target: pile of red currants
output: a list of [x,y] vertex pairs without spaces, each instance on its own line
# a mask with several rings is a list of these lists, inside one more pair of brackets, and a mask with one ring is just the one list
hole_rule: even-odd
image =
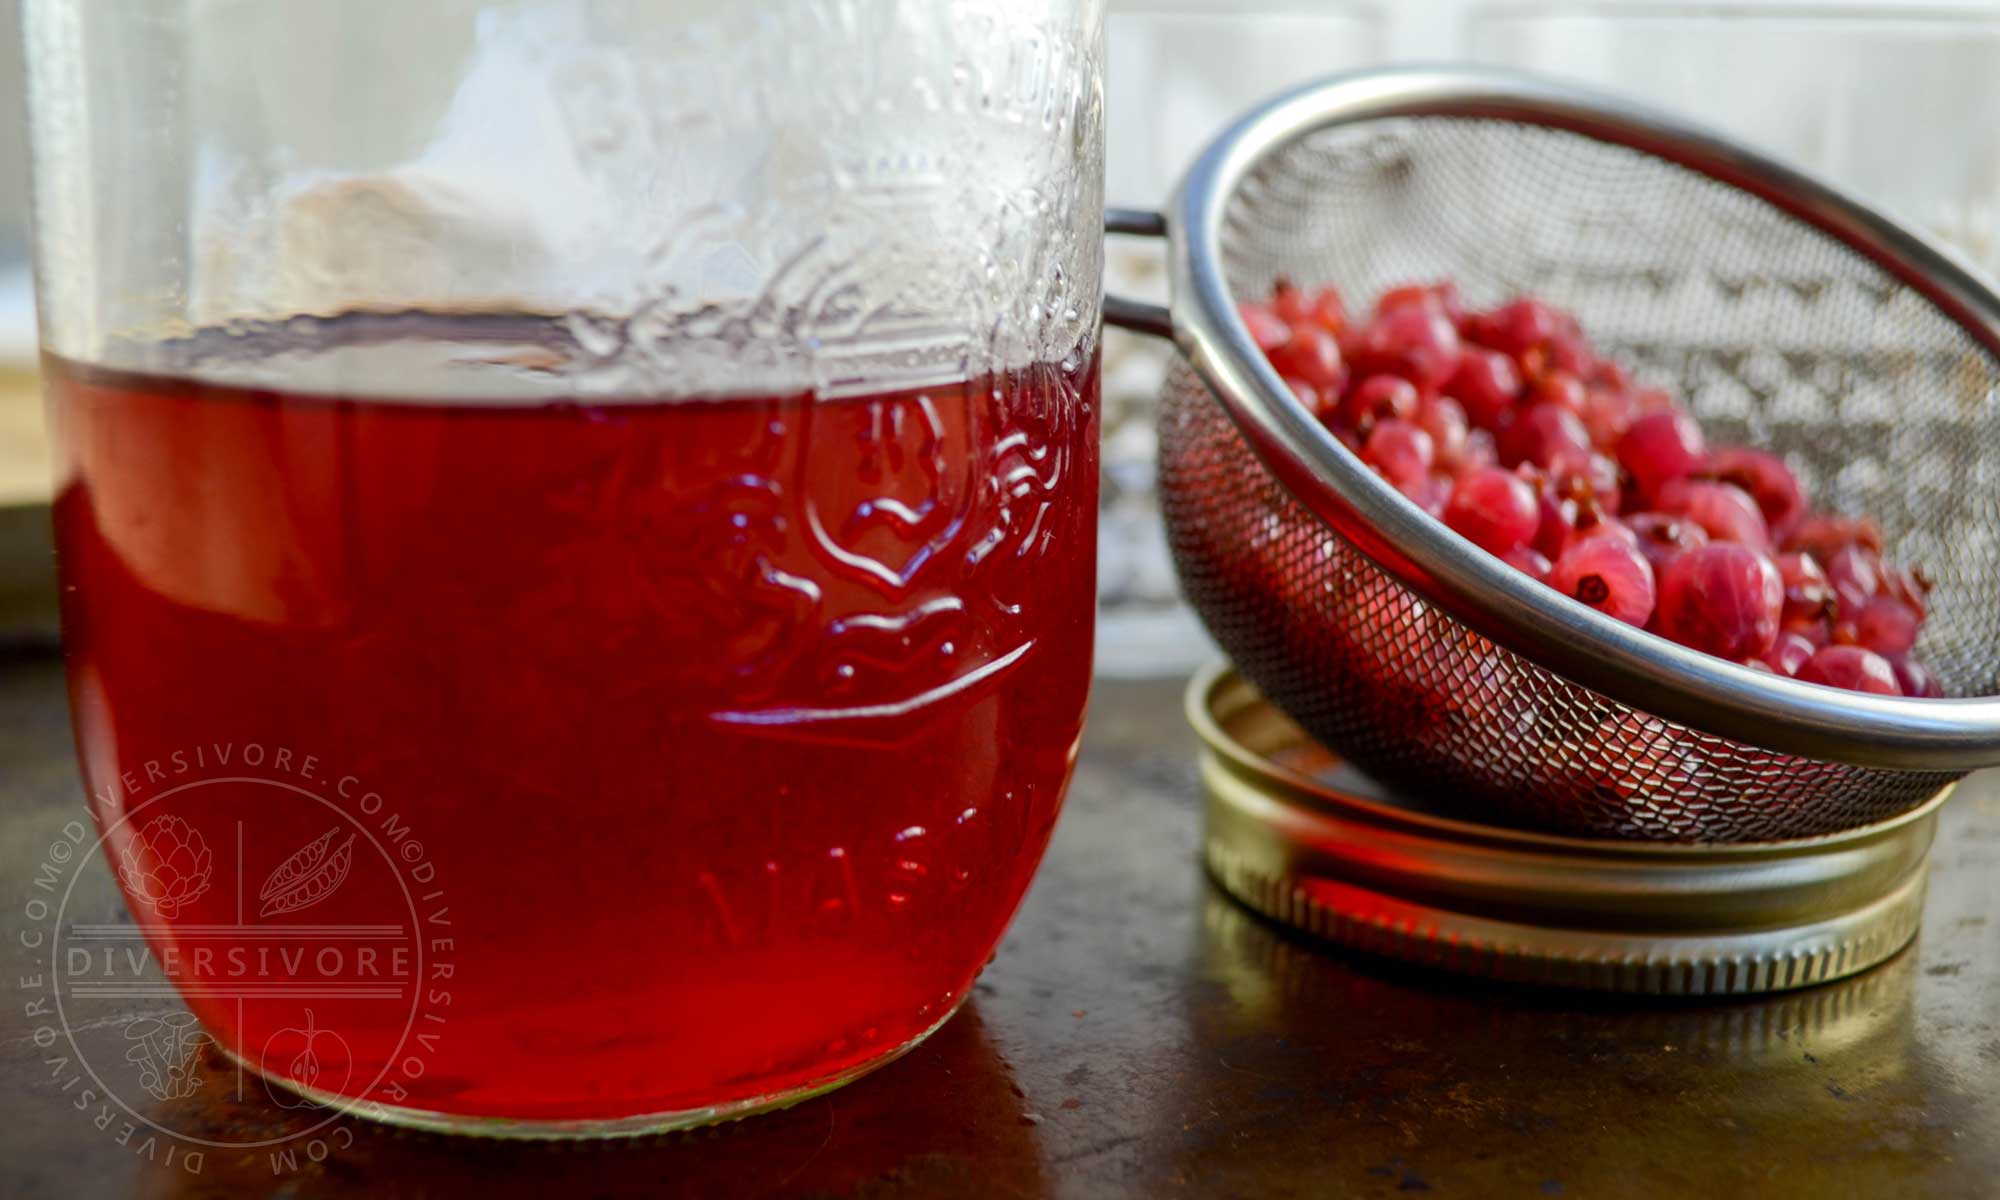
[[1268,301],[1239,307],[1248,331],[1299,399],[1340,441],[1417,505],[1510,565],[1604,613],[1707,653],[1810,682],[1887,695],[1942,696],[1934,677],[1911,653],[1926,613],[1930,583],[1921,572],[1885,563],[1881,535],[1873,520],[1814,512],[1793,472],[1774,454],[1746,447],[1709,447],[1698,424],[1663,391],[1636,386],[1619,365],[1592,353],[1573,317],[1532,298],[1518,298],[1486,312],[1469,311],[1451,282],[1399,287],[1384,294],[1366,320],[1350,320],[1335,289],[1306,290],[1281,281]]

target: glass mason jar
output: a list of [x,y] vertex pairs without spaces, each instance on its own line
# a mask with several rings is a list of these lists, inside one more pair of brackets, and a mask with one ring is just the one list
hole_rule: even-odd
[[59,477],[55,508],[73,713],[90,805],[151,962],[221,1048],[286,1093],[429,1127],[538,1134],[643,1131],[742,1114],[838,1084],[908,1048],[954,1012],[1012,915],[1049,836],[1074,760],[1090,670],[1097,472],[1102,17],[1097,0],[851,0],[754,5],[712,0],[263,0],[29,0],[26,10],[41,329]]

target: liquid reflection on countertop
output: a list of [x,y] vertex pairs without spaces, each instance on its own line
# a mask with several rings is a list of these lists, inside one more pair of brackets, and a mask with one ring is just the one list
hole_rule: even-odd
[[[1990,1100],[1967,1089],[1947,1063],[1952,1036],[1992,1042],[1994,1013],[1963,1012],[1918,985],[1927,956],[1913,948],[1874,970],[1828,986],[1740,1001],[1598,996],[1500,986],[1324,949],[1243,909],[1211,886],[1202,900],[1197,968],[1214,986],[1189,1006],[1194,1040],[1220,1052],[1198,1086],[1239,1117],[1223,1132],[1231,1139],[1255,1138],[1264,1155],[1321,1164],[1304,1175],[1327,1184],[1373,1178],[1391,1189],[1476,1194],[1612,1195],[1669,1188],[1755,1188],[1762,1195],[1893,1195],[1910,1162],[1951,1156],[1956,1139],[1985,1121]],[[1930,917],[1966,934],[1981,928],[1934,906]],[[1187,1157],[1213,1168],[1215,1147],[1191,1144]],[[1255,1188],[1255,1165],[1217,1184]],[[1949,978],[1932,966],[1925,983]]]
[[[1201,872],[1198,786],[1176,686],[1099,679],[1085,751],[1048,859],[1016,923],[961,1014],[905,1059],[831,1096],[733,1126],[643,1141],[537,1146],[430,1137],[356,1123],[356,1146],[280,1179],[260,1157],[211,1155],[201,1181],[147,1166],[68,1106],[17,1008],[0,1041],[0,1191],[36,1196],[353,1195],[560,1195],[1064,1196],[1361,1195],[1658,1197],[1913,1196],[1991,1200],[2000,1170],[2000,771],[1974,775],[1942,811],[1923,930],[1915,947],[1875,970],[1825,988],[1743,1001],[1642,1001],[1523,990],[1397,967],[1313,944],[1236,908]],[[80,814],[55,659],[0,673],[0,845],[21,880],[56,827]],[[246,1141],[297,1117],[264,1104],[196,1109],[207,1127]],[[101,869],[72,898],[89,920],[114,920],[123,906]],[[113,1025],[82,1032],[92,1061],[126,1050]],[[18,904],[0,915],[10,945],[26,928]]]
[[[718,1126],[647,1138],[559,1143],[471,1140],[400,1130],[347,1118],[278,1147],[285,1160],[274,1171],[271,1150],[209,1152],[199,1176],[163,1164],[142,1174],[139,1195],[190,1199],[218,1195],[472,1195],[487,1198],[569,1196],[589,1197],[843,1195],[888,1176],[917,1193],[971,1194],[982,1180],[966,1164],[990,1163],[1013,1195],[1043,1191],[1035,1123],[1023,1118],[1025,1104],[1004,1062],[993,1049],[975,1004],[971,1003],[905,1058],[846,1087],[780,1112]],[[239,1141],[274,1138],[318,1124],[323,1112],[282,1110],[260,1098],[249,1103],[193,1102],[147,1114],[164,1126],[198,1136]],[[213,1055],[206,1070],[224,1076],[231,1068]],[[199,1095],[221,1097],[230,1089],[220,1080]]]

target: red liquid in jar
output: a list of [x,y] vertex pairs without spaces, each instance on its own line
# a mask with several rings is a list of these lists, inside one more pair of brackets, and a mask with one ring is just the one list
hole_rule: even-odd
[[1091,665],[1096,501],[1096,369],[1033,368],[967,383],[828,401],[797,395],[713,400],[525,403],[313,395],[51,363],[48,386],[65,473],[56,508],[72,698],[85,777],[113,864],[155,956],[216,1040],[266,1073],[340,1095],[453,1114],[587,1120],[683,1111],[777,1095],[824,1081],[906,1044],[948,1015],[996,944],[1044,850],[1074,758]]

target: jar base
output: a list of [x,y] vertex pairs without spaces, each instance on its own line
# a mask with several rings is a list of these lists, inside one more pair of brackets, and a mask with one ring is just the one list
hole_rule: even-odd
[[540,1141],[634,1138],[718,1124],[785,1109],[841,1087],[894,1061],[917,1047],[955,1016],[967,997],[961,996],[940,1019],[903,1043],[865,1061],[796,1088],[700,1108],[602,1118],[558,1119],[518,1118],[451,1113],[389,1104],[325,1091],[265,1072],[256,1064],[224,1047],[224,1055],[256,1077],[322,1107],[392,1126],[457,1136]]

